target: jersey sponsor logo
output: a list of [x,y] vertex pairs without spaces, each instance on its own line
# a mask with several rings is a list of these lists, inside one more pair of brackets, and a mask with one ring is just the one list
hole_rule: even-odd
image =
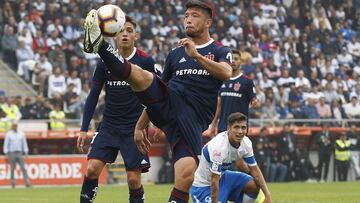
[[186,69],[182,70],[177,70],[176,73],[177,77],[179,74],[180,76],[185,75],[210,75],[206,70],[200,69]]
[[186,60],[183,56],[179,62],[180,63],[186,62]]
[[219,152],[216,150],[214,150],[213,155],[214,158],[221,158],[221,152]]
[[234,86],[234,90],[236,91],[240,91],[239,90],[241,86],[241,85],[238,81]]
[[112,86],[129,86],[129,84],[125,81],[107,81],[107,85]]
[[224,96],[237,97],[241,98],[242,96],[242,94],[234,92],[221,92],[221,96]]

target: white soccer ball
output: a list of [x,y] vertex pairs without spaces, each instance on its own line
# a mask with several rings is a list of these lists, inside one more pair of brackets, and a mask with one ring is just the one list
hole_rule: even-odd
[[97,11],[98,20],[99,26],[103,35],[109,37],[114,37],[117,33],[121,31],[126,21],[125,14],[122,10],[122,9],[117,6],[109,4],[107,5],[101,6]]

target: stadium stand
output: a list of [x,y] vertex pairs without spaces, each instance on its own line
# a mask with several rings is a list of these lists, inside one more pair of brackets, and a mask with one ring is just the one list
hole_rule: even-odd
[[[314,135],[321,130],[320,123],[328,122],[333,126],[330,130],[338,136],[342,132],[347,131],[349,124],[354,123],[359,127],[360,109],[359,103],[360,95],[360,45],[359,41],[360,21],[360,1],[346,0],[342,1],[330,0],[251,0],[247,1],[227,0],[209,0],[214,9],[214,25],[210,33],[213,38],[223,44],[241,50],[242,71],[255,82],[257,96],[262,104],[260,108],[250,110],[251,126],[256,126],[249,131],[250,136],[257,136],[262,126],[269,126],[270,137],[277,137],[282,131],[281,125],[286,122],[292,122],[294,132],[300,139],[298,148],[315,151]],[[106,3],[116,4],[139,23],[140,40],[136,43],[138,47],[151,54],[158,64],[163,65],[168,51],[175,46],[177,41],[184,36],[182,19],[185,0],[95,0],[91,1],[69,0],[0,0],[0,20],[1,54],[4,62],[28,85],[36,91],[37,97],[17,91],[16,103],[22,115],[22,120],[29,120],[26,129],[32,149],[31,153],[77,153],[66,140],[76,137],[82,109],[91,85],[91,76],[94,71],[98,56],[82,53],[82,26],[85,15],[90,8],[97,8]],[[59,131],[54,132],[47,123],[51,112],[55,106],[61,106],[66,119],[74,119]],[[0,86],[0,106],[5,103],[4,97],[10,96],[8,86]],[[95,117],[100,121],[104,98],[100,98]],[[55,139],[45,145],[41,148],[42,139]],[[158,151],[156,147],[155,154],[163,153]]]

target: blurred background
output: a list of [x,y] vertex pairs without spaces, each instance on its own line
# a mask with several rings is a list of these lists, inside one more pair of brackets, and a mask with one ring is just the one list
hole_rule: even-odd
[[[360,90],[360,45],[359,41],[360,21],[360,1],[354,0],[215,0],[210,2],[215,10],[211,37],[225,45],[240,50],[243,72],[255,82],[257,96],[261,103],[260,107],[250,110],[250,128],[249,133],[259,164],[268,182],[302,181],[313,182],[356,180],[360,178],[359,158]],[[87,10],[109,3],[118,5],[139,24],[140,40],[136,42],[137,47],[147,52],[162,66],[168,53],[180,38],[184,37],[183,17],[185,1],[179,0],[49,0],[1,0],[0,5],[0,104],[0,153],[3,153],[4,134],[10,129],[13,121],[18,121],[18,128],[25,133],[30,154],[26,159],[28,174],[32,185],[57,184],[81,184],[87,156],[78,153],[75,146],[81,121],[83,107],[91,85],[91,78],[99,56],[82,52],[82,26]],[[150,153],[152,168],[144,177],[144,182],[168,183],[173,181],[169,150],[164,137],[154,145]],[[127,182],[123,163],[120,157],[103,172],[101,183],[116,183]],[[10,185],[8,165],[4,156],[0,156],[0,185]],[[91,136],[101,119],[104,106],[104,94],[101,95],[93,118]],[[346,152],[335,157],[337,139],[346,140]],[[23,182],[19,167],[16,172],[19,183]],[[335,163],[339,162],[345,166],[340,173]],[[204,143],[210,138],[204,136]]]

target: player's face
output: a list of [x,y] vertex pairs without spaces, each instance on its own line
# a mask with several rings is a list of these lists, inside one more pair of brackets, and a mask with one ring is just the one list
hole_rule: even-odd
[[211,20],[207,14],[202,9],[195,7],[191,8],[188,8],[185,13],[184,24],[185,29],[187,36],[191,37],[192,38],[198,37],[205,32],[208,33],[208,29],[211,25]]
[[117,42],[117,46],[123,48],[130,48],[134,47],[135,41],[137,40],[138,36],[136,31],[134,25],[128,22],[127,21],[124,26],[124,29],[118,34],[116,38]]
[[247,130],[247,122],[245,121],[238,121],[240,122],[236,122],[230,126],[229,125],[227,131],[228,129],[230,143],[237,145],[240,144],[243,138],[246,134]]
[[236,53],[233,53],[233,58],[231,66],[233,71],[238,70],[240,68],[241,62],[240,55]]

